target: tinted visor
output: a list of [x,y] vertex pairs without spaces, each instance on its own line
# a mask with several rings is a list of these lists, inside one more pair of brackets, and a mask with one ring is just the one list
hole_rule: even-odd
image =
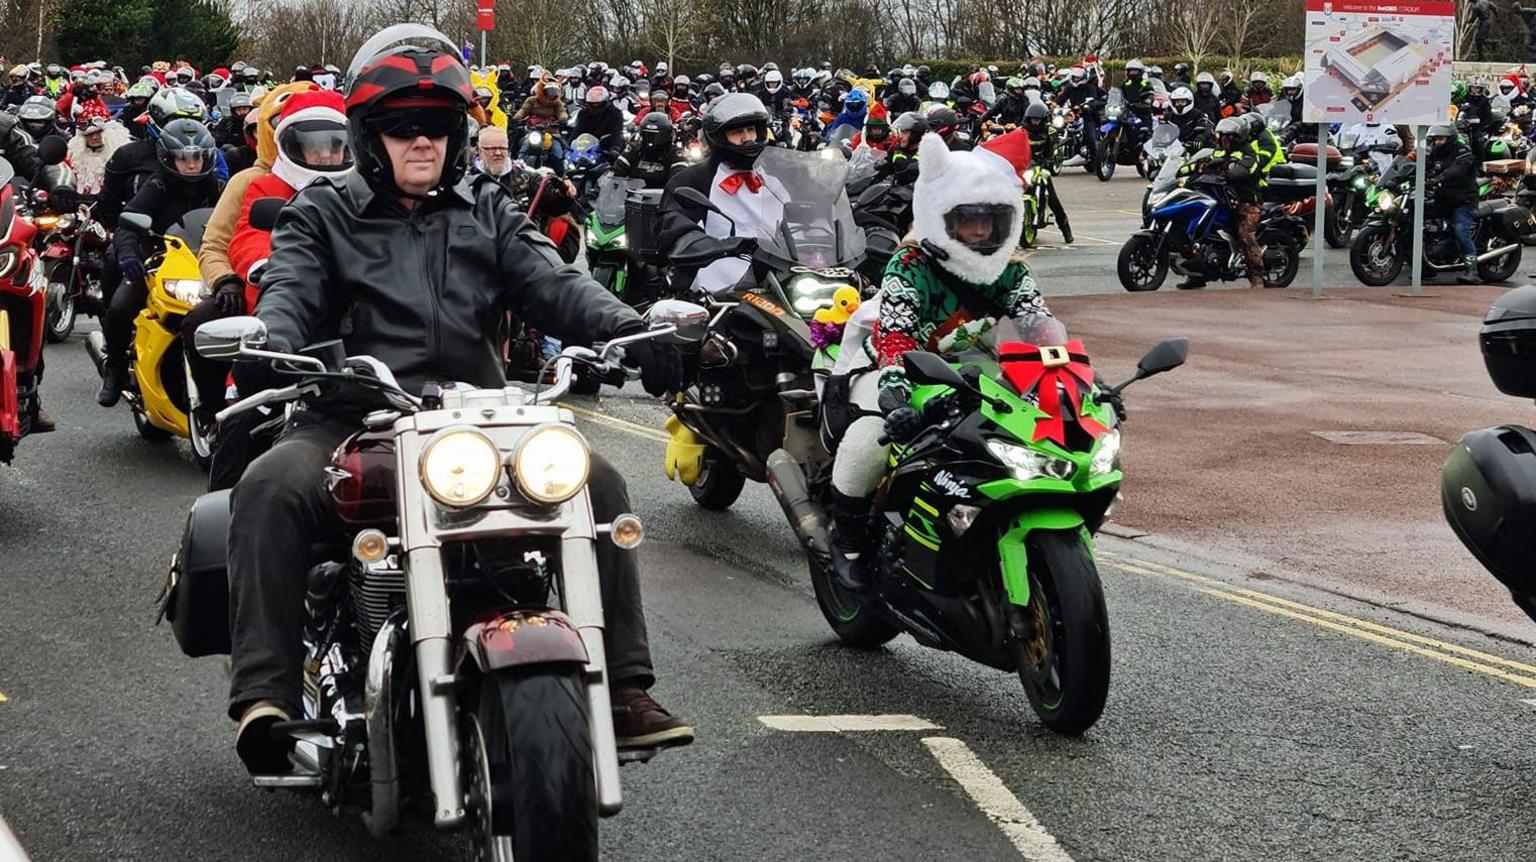
[[1171,103],[1172,107],[1177,111],[1181,113],[1191,105],[1191,100],[1179,99],[1177,100],[1172,100]]
[[412,140],[420,136],[431,138],[444,138],[465,127],[465,114],[459,111],[441,108],[419,108],[390,111],[369,121],[370,127],[379,134],[400,139]]
[[280,148],[290,162],[305,168],[321,171],[332,171],[343,170],[352,164],[347,146],[348,134],[346,126],[339,122],[322,119],[313,119],[294,123],[284,128],[278,143]]
[[970,204],[955,207],[946,213],[944,217],[946,231],[950,237],[980,254],[987,255],[996,252],[1016,229],[1014,222],[1015,209],[1011,206],[1002,204]]
[[871,142],[876,143],[885,141],[890,135],[890,127],[886,125],[867,125],[864,130],[865,139]]

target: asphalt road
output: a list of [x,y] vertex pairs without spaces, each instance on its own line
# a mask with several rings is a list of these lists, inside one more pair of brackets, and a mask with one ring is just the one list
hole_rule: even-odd
[[[1528,860],[1536,813],[1536,742],[1531,741],[1536,653],[1281,584],[1241,581],[1109,536],[1099,540],[1116,652],[1106,717],[1082,740],[1057,739],[1037,725],[1016,680],[900,639],[880,652],[855,652],[835,646],[813,603],[797,551],[767,490],[753,485],[730,513],[704,513],[661,475],[656,406],[633,397],[577,404],[636,424],[584,419],[592,444],[622,468],[648,531],[643,582],[663,702],[692,719],[698,743],[624,772],[627,810],[603,826],[605,857],[617,860],[1168,860]],[[58,433],[25,441],[15,466],[0,471],[0,812],[36,860],[425,860],[461,858],[463,841],[415,829],[387,845],[373,842],[355,818],[334,819],[311,800],[250,788],[233,756],[221,662],[183,659],[152,609],[187,504],[202,484],[183,446],[140,441],[122,407],[109,413],[93,406],[94,378],[79,336],[51,353],[45,394],[61,421]],[[760,716],[899,715],[925,720],[927,729],[801,733],[772,729]]]

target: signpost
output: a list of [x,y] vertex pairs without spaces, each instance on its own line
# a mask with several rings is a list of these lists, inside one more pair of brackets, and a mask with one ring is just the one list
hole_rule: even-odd
[[[1307,0],[1303,121],[1319,124],[1318,236],[1314,237],[1314,296],[1320,295],[1322,278],[1320,239],[1325,188],[1325,160],[1328,124],[1378,123],[1419,127],[1447,121],[1452,74],[1451,55],[1455,32],[1455,0],[1405,0],[1396,3],[1377,0]],[[1417,158],[1412,286],[1413,295],[1420,293],[1425,151],[1420,147]]]
[[481,36],[480,43],[479,64],[483,67],[488,65],[486,41],[488,32],[494,29],[495,23],[495,0],[477,0],[477,11],[476,24]]

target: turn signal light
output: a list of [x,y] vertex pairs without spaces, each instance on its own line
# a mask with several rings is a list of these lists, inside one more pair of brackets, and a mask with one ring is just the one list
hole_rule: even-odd
[[615,545],[622,549],[629,550],[639,546],[644,540],[644,527],[637,515],[625,513],[614,519],[610,526],[610,536]]
[[376,529],[367,529],[358,533],[353,542],[353,555],[356,560],[365,565],[371,565],[379,563],[387,556],[389,549],[389,543],[384,533]]

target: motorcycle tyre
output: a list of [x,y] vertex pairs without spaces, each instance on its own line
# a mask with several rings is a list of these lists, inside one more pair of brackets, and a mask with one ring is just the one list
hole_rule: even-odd
[[1130,261],[1141,248],[1152,241],[1150,237],[1143,235],[1133,235],[1123,244],[1117,259],[1117,275],[1122,286],[1128,291],[1133,292],[1154,291],[1160,288],[1166,279],[1169,267],[1169,261],[1166,253],[1160,255],[1151,279],[1143,285],[1134,280],[1130,267]]
[[[1480,277],[1484,283],[1501,283],[1513,277],[1518,270],[1523,256],[1523,246],[1517,246],[1514,251],[1499,259],[1492,260],[1478,264],[1477,270]],[[1492,246],[1503,244],[1502,240],[1495,238],[1488,243]],[[1497,265],[1500,260],[1504,261],[1503,265]]]
[[1352,206],[1347,200],[1342,207],[1334,203],[1327,204],[1325,208],[1324,223],[1325,230],[1324,235],[1327,246],[1336,249],[1345,248],[1349,246],[1356,229],[1349,223]]
[[[75,297],[70,295],[66,286],[63,299],[57,304],[50,302],[47,307],[44,333],[46,343],[61,343],[68,339],[75,327],[78,316]],[[56,283],[53,277],[56,271],[68,269],[62,264],[57,264],[48,274],[50,285]]]
[[1102,182],[1110,182],[1116,167],[1116,149],[1118,145],[1118,134],[1112,132],[1100,140],[1096,158],[1095,176]]
[[1392,261],[1385,274],[1373,273],[1366,269],[1365,258],[1366,250],[1377,235],[1385,232],[1385,225],[1378,223],[1365,226],[1357,232],[1350,246],[1349,258],[1352,272],[1359,281],[1369,286],[1382,286],[1392,283],[1400,276],[1404,263],[1394,246],[1392,250]]
[[[561,671],[550,668],[504,669],[482,677],[479,703],[474,718],[465,722],[470,732],[480,731],[466,748],[471,781],[483,780],[473,772],[483,766],[474,749],[482,742],[493,803],[489,818],[493,835],[483,835],[484,812],[474,811],[480,858],[496,860],[553,859],[597,862],[598,856],[598,811],[586,692],[577,668]],[[498,812],[497,802],[510,809]],[[476,805],[484,804],[476,791]]]
[[[851,593],[837,583],[830,560],[819,561],[812,555],[808,555],[811,581],[817,605],[827,623],[842,644],[859,649],[877,649],[895,638],[902,631],[879,614],[873,602],[866,596],[874,596],[873,592],[862,595]],[[869,556],[873,559],[878,554],[871,549]]]
[[1276,236],[1272,238],[1273,242],[1263,244],[1267,250],[1277,244],[1282,247],[1285,258],[1285,266],[1280,270],[1278,275],[1272,276],[1271,271],[1267,267],[1264,276],[1264,287],[1269,288],[1284,288],[1292,284],[1298,273],[1300,264],[1298,244],[1289,238]]
[[1033,247],[1038,236],[1038,231],[1035,223],[1036,217],[1034,198],[1026,196],[1023,206],[1021,238],[1020,243],[1020,248],[1029,248]]
[[746,479],[732,462],[717,450],[712,448],[704,455],[704,467],[697,480],[687,488],[697,505],[709,511],[723,511],[729,508],[739,497],[744,487]]
[[[1040,531],[1029,535],[1030,613],[1044,611],[1051,629],[1047,656],[1055,658],[1060,694],[1052,701],[1047,701],[1048,694],[1033,682],[1023,642],[1015,642],[1020,682],[1037,716],[1052,732],[1077,737],[1094,725],[1103,713],[1109,687],[1111,648],[1106,606],[1094,557],[1078,531]],[[1036,608],[1037,599],[1045,604]]]

